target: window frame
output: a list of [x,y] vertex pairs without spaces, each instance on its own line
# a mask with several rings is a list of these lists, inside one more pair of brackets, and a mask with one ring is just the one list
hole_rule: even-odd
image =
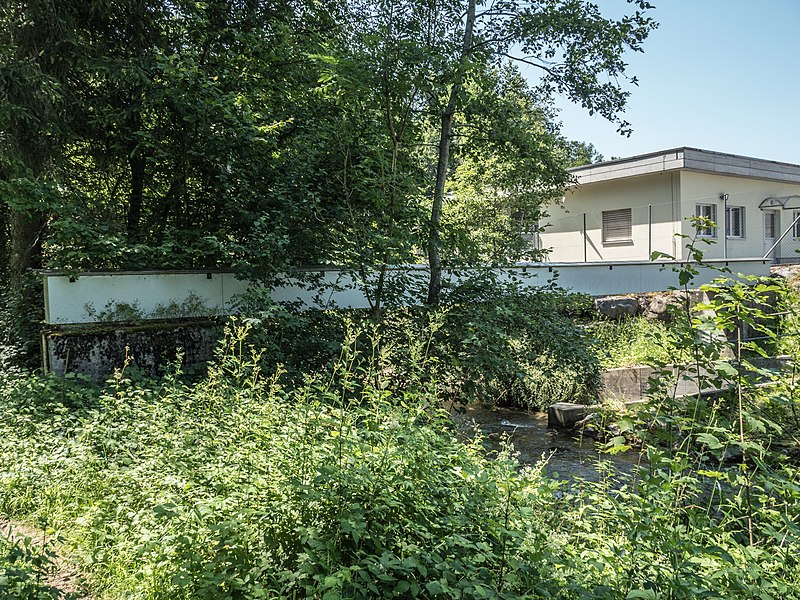
[[[744,239],[746,236],[746,212],[744,206],[727,206],[725,209],[725,234],[727,239]],[[740,213],[739,223],[740,227],[740,234],[733,233],[732,218],[733,211],[739,211]]]
[[[695,207],[695,217],[697,218],[704,217],[717,224],[717,207],[716,203],[697,203]],[[716,239],[718,236],[718,226],[714,227],[697,227],[697,236],[703,238],[711,238]],[[709,208],[710,217],[701,213],[701,208]]]
[[800,221],[795,222],[800,214],[800,209],[796,209],[792,211],[792,220],[793,224],[792,229],[793,229],[792,234],[794,240],[800,239]]
[[[628,207],[626,208],[614,209],[601,211],[601,239],[603,244],[611,245],[620,244],[633,244],[632,229],[633,229],[632,216],[632,208]],[[613,228],[623,229],[623,235],[616,235],[613,237],[609,237],[614,231],[608,231]],[[627,232],[627,237],[623,236]]]

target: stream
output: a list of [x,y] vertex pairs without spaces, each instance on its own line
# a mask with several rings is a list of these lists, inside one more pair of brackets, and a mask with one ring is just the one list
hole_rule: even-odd
[[630,473],[639,462],[639,453],[634,451],[612,455],[601,452],[601,446],[592,439],[582,439],[579,432],[549,429],[547,413],[526,411],[517,409],[482,407],[468,407],[465,412],[453,413],[453,418],[459,428],[467,437],[475,428],[483,434],[488,450],[500,451],[503,438],[510,440],[521,464],[532,465],[546,459],[545,471],[550,475],[562,479],[578,478],[596,481],[600,479],[603,469],[599,468],[599,463],[618,472]]

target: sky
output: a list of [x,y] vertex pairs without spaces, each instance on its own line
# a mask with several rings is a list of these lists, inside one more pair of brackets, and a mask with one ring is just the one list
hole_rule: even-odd
[[[615,126],[598,117],[590,117],[585,110],[564,100],[557,101],[564,133],[568,138],[591,143],[606,159],[630,156],[685,146],[752,157],[800,164],[800,0],[649,0],[657,7],[649,13],[661,24],[644,43],[644,53],[627,53],[628,73],[639,78],[639,85],[630,87],[631,94],[624,117],[635,130],[629,138],[618,135]],[[621,0],[595,0],[608,15],[618,14]]]

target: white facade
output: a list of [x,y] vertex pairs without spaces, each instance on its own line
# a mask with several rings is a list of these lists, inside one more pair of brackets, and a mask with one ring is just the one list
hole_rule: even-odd
[[[699,232],[704,240],[697,245],[708,259],[762,258],[800,214],[800,166],[687,148],[672,150],[573,169],[578,183],[564,197],[547,208],[548,217],[541,220],[540,247],[549,250],[548,260],[558,262],[633,261],[648,260],[654,251],[680,259],[686,257],[685,244],[697,234],[690,221],[693,216],[702,215],[712,218],[718,226]],[[778,261],[800,260],[800,230],[800,226],[793,228],[778,244],[771,256]]]

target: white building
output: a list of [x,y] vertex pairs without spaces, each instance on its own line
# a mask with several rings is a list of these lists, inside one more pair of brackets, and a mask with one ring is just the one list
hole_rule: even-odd
[[[580,167],[572,170],[578,182],[563,198],[547,207],[548,217],[541,218],[540,247],[550,250],[547,260],[555,262],[637,261],[648,260],[654,251],[664,253],[681,260],[686,254],[684,246],[694,235],[713,244],[699,243],[707,258],[727,259],[763,257],[769,253],[773,260],[783,262],[800,260],[800,165],[777,162],[685,147]],[[695,216],[706,217],[718,225],[696,231],[690,221]]]

